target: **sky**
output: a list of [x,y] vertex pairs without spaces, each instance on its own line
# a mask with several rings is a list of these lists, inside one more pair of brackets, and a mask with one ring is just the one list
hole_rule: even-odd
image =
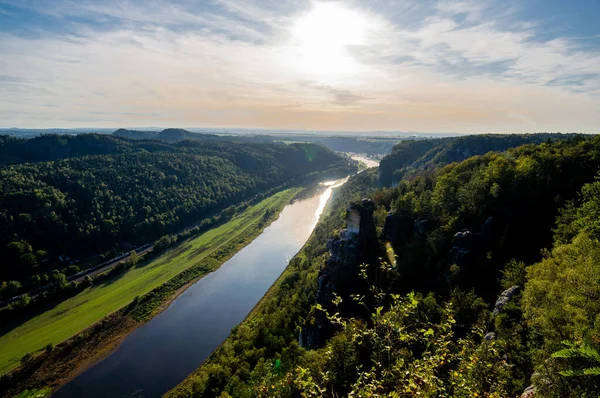
[[295,0],[100,0],[0,0],[0,127],[47,128],[156,126],[161,127],[223,127],[358,131],[393,131],[477,133],[492,132],[600,132],[600,0],[365,0],[361,1]]

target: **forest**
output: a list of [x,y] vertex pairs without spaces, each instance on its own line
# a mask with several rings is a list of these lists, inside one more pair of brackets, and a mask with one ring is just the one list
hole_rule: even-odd
[[241,202],[259,198],[267,191],[301,184],[323,177],[346,175],[356,169],[346,159],[323,147],[311,144],[259,144],[213,140],[180,141],[172,144],[155,140],[133,140],[106,135],[84,134],[75,136],[46,135],[27,140],[0,136],[0,175],[0,255],[3,259],[0,269],[0,301],[53,279],[53,269],[69,276],[88,264],[88,259],[99,261],[191,226]]
[[[487,136],[400,143],[382,163],[381,180],[376,170],[356,174],[336,194],[329,210],[309,241],[251,314],[194,374],[167,396],[208,397],[382,396],[467,397],[597,397],[600,390],[599,280],[600,236],[600,138],[593,136],[519,136],[508,138]],[[353,234],[344,229],[349,214],[359,215],[360,231]],[[424,146],[418,154],[407,150],[406,146]]]
[[503,151],[526,144],[535,144],[548,141],[569,139],[578,135],[574,134],[543,133],[537,134],[497,134],[469,135],[457,137],[428,140],[415,140],[403,141],[394,146],[390,155],[385,157],[380,164],[380,178],[379,182],[381,186],[389,186],[397,184],[405,175],[421,171],[454,162],[458,162],[476,155],[482,155],[492,151]]

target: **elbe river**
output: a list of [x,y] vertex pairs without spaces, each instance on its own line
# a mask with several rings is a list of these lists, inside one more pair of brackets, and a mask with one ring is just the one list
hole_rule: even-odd
[[166,310],[130,334],[113,353],[60,389],[52,396],[57,398],[80,397],[113,397],[159,397],[179,383],[199,366],[228,336],[231,329],[243,320],[283,271],[292,257],[301,249],[314,229],[323,210],[332,195],[332,191],[347,180],[339,180],[319,184],[318,188],[310,194],[286,206],[278,218],[255,239],[214,272],[205,276],[173,301]]

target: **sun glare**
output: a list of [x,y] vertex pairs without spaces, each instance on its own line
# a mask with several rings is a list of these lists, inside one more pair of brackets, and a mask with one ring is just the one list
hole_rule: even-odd
[[366,20],[360,12],[347,8],[341,3],[315,3],[312,10],[298,19],[293,27],[293,35],[299,48],[302,67],[313,74],[317,79],[328,80],[335,76],[346,75],[357,71],[358,63],[350,54],[349,49],[352,46],[364,45],[366,40],[367,26]]

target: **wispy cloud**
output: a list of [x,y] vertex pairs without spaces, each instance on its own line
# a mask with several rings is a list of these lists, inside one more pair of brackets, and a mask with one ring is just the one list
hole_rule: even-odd
[[[294,25],[319,5],[320,1],[274,0],[147,1],[135,0],[109,0],[100,2],[0,0],[0,16],[6,23],[0,24],[0,105],[5,125],[34,126],[81,126],[84,121],[97,126],[144,125],[289,127],[317,129],[455,131],[594,131],[600,121],[600,48],[587,31],[583,37],[575,26],[562,26],[554,32],[547,16],[528,12],[527,2],[451,0],[392,0],[328,2],[351,16],[360,15],[361,40],[340,44],[339,48],[321,47],[318,35],[307,43],[295,36]],[[352,29],[331,16],[331,24],[321,28],[325,45],[331,29]]]

